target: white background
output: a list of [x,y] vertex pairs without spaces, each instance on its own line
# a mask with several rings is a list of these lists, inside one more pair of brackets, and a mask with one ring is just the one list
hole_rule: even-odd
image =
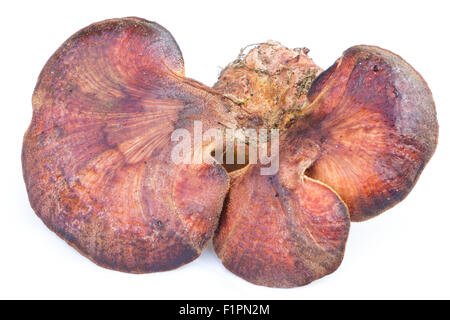
[[[300,1],[179,1],[79,1],[60,1],[0,2],[1,41],[0,60],[1,155],[0,160],[0,298],[58,298],[243,299],[385,298],[450,298],[450,240],[449,133],[450,129],[449,10],[445,1]],[[130,275],[100,268],[80,255],[46,228],[30,208],[22,177],[20,157],[22,138],[31,118],[31,96],[40,71],[49,57],[68,37],[81,28],[99,20],[136,15],[160,23],[174,35],[184,55],[187,75],[209,85],[215,82],[220,69],[235,58],[242,46],[271,39],[290,47],[307,47],[311,49],[310,55],[320,67],[328,68],[347,47],[358,44],[372,44],[386,48],[400,55],[417,69],[427,81],[434,95],[440,124],[440,141],[436,152],[410,195],[399,205],[371,221],[352,225],[344,261],[335,273],[304,287],[291,289],[272,289],[253,285],[233,275],[223,267],[210,246],[193,262],[174,271],[144,275]]]

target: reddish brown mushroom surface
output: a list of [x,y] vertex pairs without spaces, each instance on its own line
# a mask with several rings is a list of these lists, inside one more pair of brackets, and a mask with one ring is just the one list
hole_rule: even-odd
[[[24,139],[22,158],[24,177],[31,205],[46,225],[81,253],[99,265],[116,270],[137,273],[153,272],[173,269],[194,260],[213,236],[216,253],[230,271],[255,284],[277,287],[301,286],[333,272],[342,261],[351,221],[362,221],[374,217],[402,200],[410,191],[436,148],[438,132],[435,108],[431,93],[422,77],[399,56],[378,47],[358,46],[348,49],[330,68],[323,72],[307,55],[308,49],[288,49],[273,41],[258,45],[225,68],[212,89],[185,76],[181,52],[171,34],[156,23],[137,18],[122,18],[95,23],[72,36],[51,57],[40,74],[33,96],[33,119]],[[207,139],[193,148],[204,156],[200,164],[175,163],[170,155],[176,144],[170,136],[177,128],[194,135],[194,121],[202,121],[201,131],[252,128],[279,129],[279,170],[269,175],[261,175],[262,162],[235,167],[222,165],[213,159],[215,145]]]

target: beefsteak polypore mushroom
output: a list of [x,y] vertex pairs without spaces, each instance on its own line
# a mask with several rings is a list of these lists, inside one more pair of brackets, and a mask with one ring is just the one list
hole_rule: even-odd
[[[431,93],[422,77],[400,57],[386,50],[371,46],[356,46],[346,50],[333,66],[323,72],[307,55],[308,49],[288,49],[273,41],[258,45],[225,68],[213,89],[184,76],[183,55],[171,34],[158,24],[137,18],[125,18],[102,21],[86,27],[68,39],[51,57],[40,74],[33,96],[33,118],[24,138],[22,158],[24,177],[31,205],[37,214],[49,228],[81,253],[99,265],[119,271],[143,273],[174,269],[195,259],[213,236],[216,253],[230,271],[255,284],[277,287],[301,286],[332,272],[341,264],[351,221],[362,221],[374,217],[402,200],[410,191],[436,148],[438,132],[435,108]],[[279,171],[271,175],[260,175],[261,162],[237,167],[223,166],[213,158],[215,144],[206,140],[198,147],[205,161],[193,164],[173,162],[170,155],[176,143],[170,138],[175,129],[184,129],[193,134],[195,120],[202,120],[201,130],[235,128],[280,129]]]

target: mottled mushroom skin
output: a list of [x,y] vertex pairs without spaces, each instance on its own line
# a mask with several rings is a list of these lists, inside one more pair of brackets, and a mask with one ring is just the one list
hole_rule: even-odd
[[221,97],[212,93],[210,89],[185,77],[181,52],[169,32],[157,24],[136,18],[125,18],[104,21],[85,28],[66,41],[48,61],[39,78],[33,97],[33,119],[24,139],[22,159],[24,178],[32,207],[45,224],[76,249],[99,265],[117,270],[136,273],[169,270],[191,261],[197,257],[216,229],[223,202],[229,187],[229,177],[220,165],[201,164],[188,166],[173,164],[170,155],[172,144],[170,136],[175,128],[193,129],[192,119],[202,119],[204,130],[217,126],[218,119],[224,123],[230,122]]

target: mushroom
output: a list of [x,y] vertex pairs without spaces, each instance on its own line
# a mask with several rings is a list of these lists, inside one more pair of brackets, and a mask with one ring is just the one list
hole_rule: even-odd
[[170,156],[172,147],[171,134],[177,128],[192,131],[193,119],[202,119],[204,130],[217,126],[218,121],[233,125],[233,120],[228,114],[222,97],[200,83],[184,77],[184,67],[181,52],[169,32],[157,24],[136,18],[124,18],[96,23],[80,31],[67,40],[48,61],[40,75],[33,96],[33,119],[24,139],[23,150],[23,171],[31,205],[47,226],[83,254],[101,266],[117,270],[136,273],[170,270],[193,260],[198,256],[216,229],[223,202],[229,187],[229,176],[220,164],[174,164]]
[[[158,24],[138,18],[123,18],[103,21],[83,29],[71,37],[54,53],[41,72],[33,96],[33,118],[24,138],[22,158],[24,177],[31,205],[47,226],[82,254],[101,266],[125,272],[144,273],[174,269],[195,259],[213,236],[215,252],[230,271],[255,284],[276,287],[298,287],[333,272],[341,264],[351,221],[362,221],[374,217],[402,200],[410,191],[436,148],[438,131],[435,108],[431,93],[422,77],[399,56],[378,47],[358,46],[348,49],[335,64],[323,72],[307,55],[308,49],[288,49],[273,41],[258,45],[225,68],[213,89],[184,76],[184,65],[181,52],[171,34]],[[279,170],[273,174],[261,175],[261,162],[235,166],[221,165],[214,156],[217,145],[206,139],[193,146],[194,154],[200,154],[204,161],[190,163],[172,161],[171,153],[176,145],[172,134],[177,130],[195,134],[195,121],[202,121],[200,131],[251,128],[279,129]]]
[[[223,71],[215,87],[225,93],[247,101],[242,107],[260,115],[264,127],[281,127],[279,173],[272,176],[259,176],[257,166],[251,165],[232,174],[231,187],[214,241],[215,250],[225,266],[234,273],[255,284],[277,287],[291,287],[304,285],[336,270],[342,261],[350,221],[363,221],[376,216],[405,198],[416,182],[420,174],[436,148],[438,132],[435,108],[431,93],[422,77],[400,57],[386,50],[371,46],[356,46],[349,49],[330,68],[323,72],[311,83],[309,77],[320,70],[306,55],[304,50],[289,50],[276,43],[269,42],[252,49],[245,58],[235,61]],[[244,76],[246,85],[241,85]]]

